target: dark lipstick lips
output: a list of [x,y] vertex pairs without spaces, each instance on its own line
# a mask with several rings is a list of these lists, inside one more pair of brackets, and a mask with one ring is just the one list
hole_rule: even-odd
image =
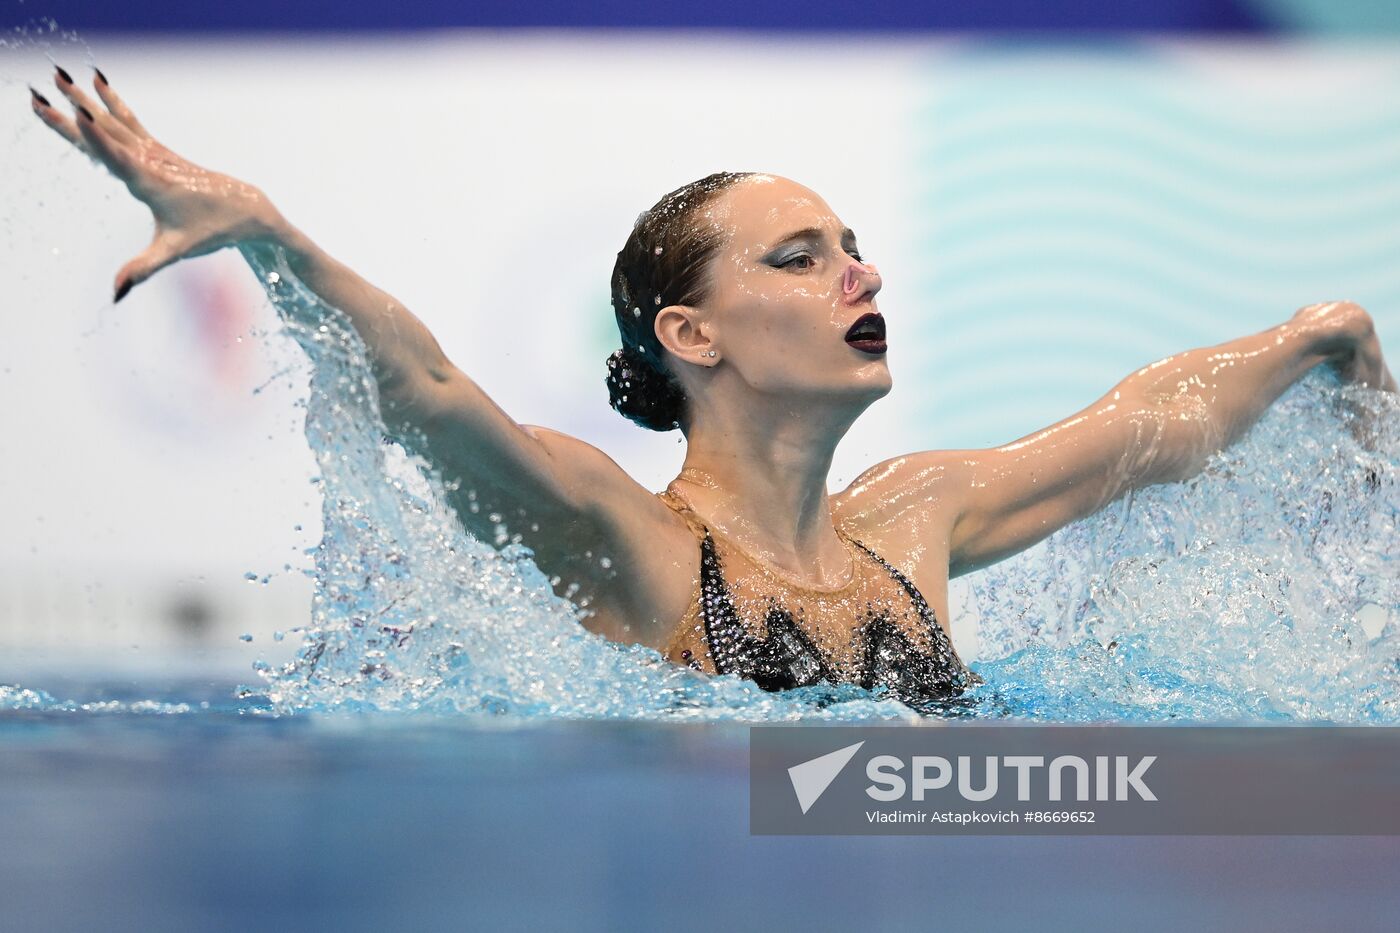
[[846,342],[854,348],[870,354],[881,354],[887,351],[885,323],[883,317],[877,312],[871,312],[863,315],[854,322],[845,335]]

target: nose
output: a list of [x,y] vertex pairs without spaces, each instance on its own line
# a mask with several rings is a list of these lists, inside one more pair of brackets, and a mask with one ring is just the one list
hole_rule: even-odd
[[880,289],[883,283],[874,265],[853,260],[843,273],[842,292],[848,302],[859,300],[867,295],[873,297]]

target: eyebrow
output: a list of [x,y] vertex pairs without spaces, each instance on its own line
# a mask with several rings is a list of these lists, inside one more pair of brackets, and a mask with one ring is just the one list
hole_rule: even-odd
[[[773,249],[801,239],[820,239],[823,234],[823,230],[816,227],[808,227],[792,232],[773,244]],[[842,242],[849,240],[854,243],[857,235],[849,228],[843,228],[840,237]]]

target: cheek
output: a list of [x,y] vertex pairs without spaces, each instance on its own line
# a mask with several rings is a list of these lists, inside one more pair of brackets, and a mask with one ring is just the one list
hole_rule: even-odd
[[809,279],[738,281],[729,291],[723,317],[727,329],[732,328],[744,335],[771,335],[790,341],[800,342],[815,341],[827,336],[841,316],[840,296],[813,277]]
[[815,277],[786,280],[767,277],[742,277],[727,284],[716,312],[716,322],[721,324],[726,358],[741,373],[745,382],[759,389],[772,389],[823,386],[833,381],[844,368],[849,351],[842,342],[840,296]]
[[759,390],[808,389],[822,387],[842,378],[844,346],[831,334],[831,325],[824,317],[810,312],[803,314],[788,309],[775,313],[754,314],[736,339],[726,341],[728,362],[742,375],[744,382]]
[[790,299],[776,302],[757,302],[749,306],[746,313],[735,319],[738,325],[733,331],[745,342],[760,345],[769,352],[796,351],[810,351],[823,342],[831,325],[829,316],[810,303]]
[[808,314],[825,311],[828,315],[840,306],[840,290],[814,278],[785,281],[768,280],[751,283],[739,283],[734,290],[735,300],[756,310],[763,309],[790,314]]

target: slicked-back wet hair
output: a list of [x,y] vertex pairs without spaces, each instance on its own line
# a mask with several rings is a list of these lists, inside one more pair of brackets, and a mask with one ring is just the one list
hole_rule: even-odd
[[639,215],[622,250],[618,254],[611,281],[611,300],[623,346],[607,359],[610,405],[622,415],[649,430],[666,431],[680,428],[686,419],[686,397],[666,358],[666,352],[655,335],[654,323],[659,310],[669,305],[698,305],[706,299],[709,286],[707,273],[722,236],[708,225],[694,223],[697,213],[723,191],[753,172],[717,172],[678,188],[661,198],[653,207]]

